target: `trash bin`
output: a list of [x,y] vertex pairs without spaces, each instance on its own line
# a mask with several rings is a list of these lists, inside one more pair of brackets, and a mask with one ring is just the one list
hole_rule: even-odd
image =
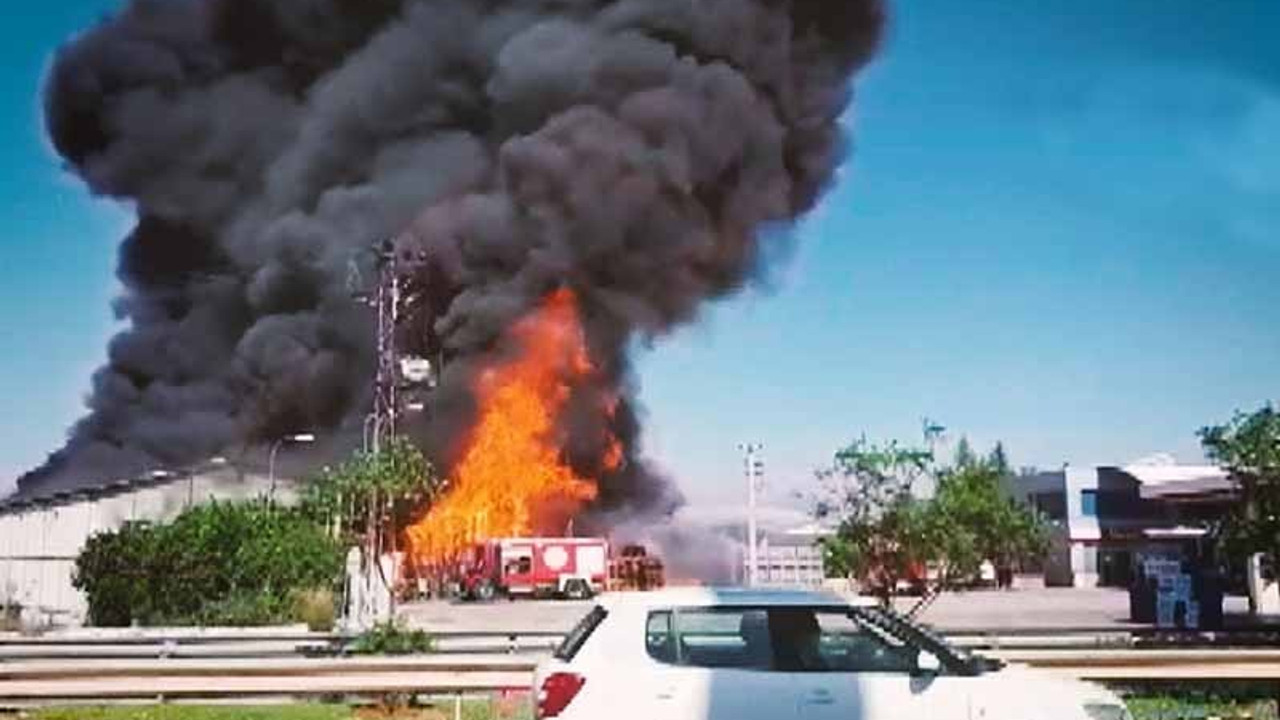
[[1199,606],[1199,629],[1206,630],[1220,630],[1223,626],[1223,611],[1225,580],[1223,574],[1216,566],[1199,567],[1193,576],[1193,583],[1194,595]]
[[1145,575],[1140,568],[1133,574],[1129,587],[1129,605],[1130,621],[1134,623],[1149,624],[1156,624],[1156,580]]

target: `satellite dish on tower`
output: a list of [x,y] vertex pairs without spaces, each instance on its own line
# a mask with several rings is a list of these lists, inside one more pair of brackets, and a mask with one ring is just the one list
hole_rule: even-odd
[[432,382],[434,378],[434,366],[430,360],[420,357],[405,357],[400,360],[400,367],[401,377],[410,384],[427,384]]

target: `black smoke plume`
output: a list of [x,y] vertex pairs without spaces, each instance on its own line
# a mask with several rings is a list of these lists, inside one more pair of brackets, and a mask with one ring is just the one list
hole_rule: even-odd
[[[350,261],[378,238],[395,237],[416,310],[403,333],[409,350],[449,360],[428,419],[412,431],[445,464],[472,416],[469,389],[473,373],[503,350],[504,331],[552,290],[567,285],[581,300],[588,342],[601,375],[575,388],[562,429],[568,457],[584,473],[598,469],[609,429],[623,441],[629,462],[601,480],[604,509],[656,507],[672,502],[673,492],[642,463],[627,348],[694,319],[703,303],[741,289],[758,271],[764,242],[785,242],[784,227],[815,204],[844,155],[839,119],[851,99],[851,76],[873,55],[883,20],[878,0],[136,0],[59,51],[45,90],[47,125],[55,147],[94,192],[132,203],[139,222],[121,246],[118,274],[126,289],[116,308],[129,327],[111,341],[108,363],[94,375],[88,415],[71,430],[66,446],[19,483],[25,494],[89,484],[154,467],[181,465],[301,429],[357,429],[369,403],[373,342],[369,313],[350,298]],[[620,400],[610,418],[601,399]]]

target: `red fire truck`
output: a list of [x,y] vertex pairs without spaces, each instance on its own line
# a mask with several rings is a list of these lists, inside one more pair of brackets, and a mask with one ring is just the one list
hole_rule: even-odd
[[609,570],[609,543],[601,538],[501,538],[474,545],[459,560],[455,576],[458,594],[463,598],[475,600],[489,600],[500,594],[514,598],[520,596],[550,596],[580,599],[589,597],[605,589]]

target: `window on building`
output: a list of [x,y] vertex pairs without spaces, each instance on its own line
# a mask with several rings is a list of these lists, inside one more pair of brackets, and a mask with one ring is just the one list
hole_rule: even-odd
[[1041,514],[1049,520],[1066,520],[1066,501],[1065,494],[1061,492],[1042,492],[1029,495],[1029,503],[1033,509]]
[[1081,490],[1081,514],[1087,517],[1097,517],[1098,511],[1098,491],[1091,489]]
[[1083,573],[1098,573],[1098,548],[1095,546],[1086,546],[1082,548]]

